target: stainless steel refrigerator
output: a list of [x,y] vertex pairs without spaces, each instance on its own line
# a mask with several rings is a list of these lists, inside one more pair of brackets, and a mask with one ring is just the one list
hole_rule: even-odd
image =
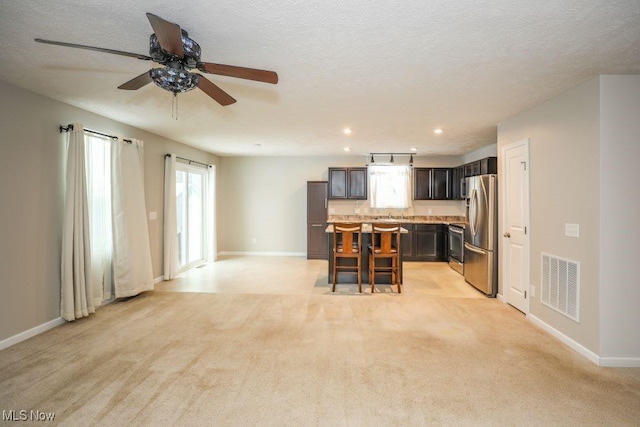
[[464,276],[466,281],[488,296],[495,297],[497,292],[497,175],[491,174],[466,178],[466,219],[464,253]]

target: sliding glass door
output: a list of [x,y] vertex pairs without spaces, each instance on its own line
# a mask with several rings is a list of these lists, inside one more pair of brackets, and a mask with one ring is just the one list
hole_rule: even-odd
[[179,163],[176,167],[176,195],[178,247],[178,272],[183,271],[205,261],[205,181],[206,170]]

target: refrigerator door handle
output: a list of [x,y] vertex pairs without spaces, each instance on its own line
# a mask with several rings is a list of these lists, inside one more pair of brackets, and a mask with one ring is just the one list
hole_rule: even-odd
[[477,206],[478,202],[477,197],[477,189],[473,188],[470,199],[469,216],[469,222],[472,235],[475,236],[477,232]]
[[465,242],[465,249],[467,249],[472,252],[483,255],[486,255],[487,252],[481,249],[476,248],[472,246]]

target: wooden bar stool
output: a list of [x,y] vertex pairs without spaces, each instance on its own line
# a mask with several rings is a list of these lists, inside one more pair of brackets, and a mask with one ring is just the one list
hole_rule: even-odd
[[[401,286],[399,274],[399,263],[400,237],[401,225],[398,223],[372,223],[372,230],[371,243],[368,247],[369,251],[369,276],[371,287],[371,292],[374,293],[375,283],[375,277],[376,273],[391,274],[391,285],[397,284],[398,293],[401,293]],[[391,264],[387,264],[376,263],[376,260],[389,259]]]
[[[338,283],[338,273],[341,271],[355,271],[357,275],[358,291],[362,293],[361,278],[361,263],[362,249],[361,245],[362,223],[333,223],[333,283],[332,292],[335,292],[337,281]],[[350,264],[339,263],[339,260],[345,258],[356,258],[356,265]]]

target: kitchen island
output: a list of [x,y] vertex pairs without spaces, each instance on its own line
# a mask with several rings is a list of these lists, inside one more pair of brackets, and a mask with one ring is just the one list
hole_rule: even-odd
[[[399,256],[399,273],[402,281],[402,267],[403,261],[448,261],[448,249],[447,226],[453,223],[464,223],[465,219],[463,216],[399,216],[391,218],[386,217],[375,217],[364,215],[330,215],[328,219],[329,225],[326,229],[329,260],[328,276],[329,283],[333,283],[333,222],[358,222],[363,224],[363,240],[362,244],[363,252],[361,260],[362,276],[362,283],[369,283],[368,270],[368,245],[371,241],[371,224],[375,222],[394,222],[402,224],[401,246]],[[355,272],[340,272],[340,283],[357,283],[357,278]],[[381,275],[376,278],[376,283],[390,283],[390,275]],[[341,260],[341,262],[349,262],[349,260]]]
[[[361,280],[363,284],[370,283],[369,278],[369,267],[368,246],[371,242],[371,233],[372,227],[371,223],[362,223],[361,245],[362,249],[361,258]],[[325,231],[328,236],[328,251],[329,255],[328,272],[328,283],[333,283],[333,224],[329,224]],[[338,284],[344,284],[357,283],[357,277],[355,272],[340,272],[339,280]],[[391,275],[387,274],[385,275],[380,275],[376,277],[376,284],[391,284]],[[398,274],[402,284],[402,259],[403,261],[402,246],[398,250],[399,255]],[[356,259],[340,259],[341,265],[356,265]],[[408,230],[401,227],[401,234],[407,234]],[[390,262],[390,260],[382,260],[386,261]]]

